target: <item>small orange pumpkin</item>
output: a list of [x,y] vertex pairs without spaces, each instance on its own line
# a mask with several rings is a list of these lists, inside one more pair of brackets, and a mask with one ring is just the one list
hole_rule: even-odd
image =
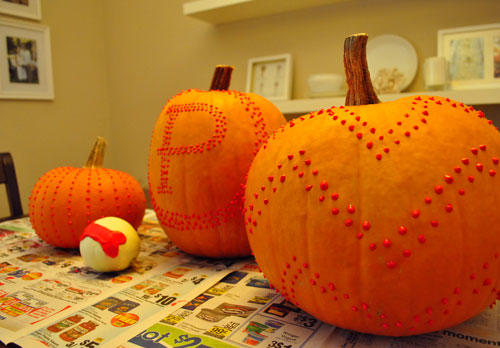
[[227,257],[248,256],[250,252],[242,215],[244,188],[245,176],[256,152],[272,131],[286,122],[281,112],[268,100],[255,94],[228,90],[232,70],[231,66],[217,66],[210,91],[191,89],[180,93],[168,101],[158,117],[152,136],[149,160],[149,177],[150,191],[153,207],[164,230],[171,240],[181,249],[192,254],[210,257]]
[[403,336],[435,331],[458,324],[479,313],[496,301],[500,287],[500,213],[500,185],[497,173],[500,154],[500,137],[498,131],[481,111],[447,98],[422,95],[402,98],[393,102],[379,103],[371,85],[365,55],[367,35],[354,35],[346,40],[344,58],[349,89],[345,106],[320,110],[291,121],[273,134],[254,159],[247,180],[245,210],[249,240],[259,266],[275,287],[290,301],[319,319],[347,329],[380,335]]
[[46,242],[57,247],[70,248],[77,248],[79,244],[79,238],[86,226],[95,220],[103,217],[114,216],[124,219],[137,229],[141,224],[145,211],[145,194],[137,180],[130,175],[121,171],[104,168],[102,166],[106,142],[104,138],[98,137],[97,141],[84,168],[78,168],[67,166],[53,169],[44,174],[36,183],[29,198],[29,214],[31,223],[38,236]]

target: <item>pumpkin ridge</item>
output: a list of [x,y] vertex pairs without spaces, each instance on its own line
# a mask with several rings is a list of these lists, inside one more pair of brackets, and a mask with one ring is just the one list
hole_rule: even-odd
[[[131,206],[129,198],[130,194],[128,184],[122,189],[124,194],[119,196],[117,200],[115,195],[116,205],[116,216],[126,220],[131,221],[131,225],[135,225],[134,228],[136,229],[140,226],[137,223],[137,219],[128,212],[131,211],[127,208]],[[119,191],[116,186],[116,179],[120,182],[129,183],[125,177],[123,172],[119,170],[114,170],[108,169],[110,172],[111,170],[114,177],[113,183],[115,192]],[[100,179],[99,174],[96,170],[95,175],[98,182]]]
[[115,174],[114,170],[106,169],[104,169],[104,173],[109,176],[108,177],[111,182],[114,194],[113,199],[114,197],[114,203],[113,207],[115,211],[114,215],[121,218],[119,208],[120,203],[119,201],[119,197],[115,194],[118,190],[116,186],[115,178]]
[[[351,192],[351,195],[347,199],[347,214],[345,214],[344,224],[352,238],[355,238],[361,241],[364,236],[360,229],[361,225],[363,208],[364,206],[361,195],[361,187],[354,187],[355,192]],[[354,106],[347,106],[342,110],[348,116],[342,117],[341,124],[346,119],[346,123],[342,125],[352,138],[356,137],[360,141],[356,131],[359,126],[360,119],[364,119],[364,115],[362,115],[357,111],[361,110]],[[363,174],[359,167],[362,159],[361,154],[362,142],[354,140],[355,142],[352,153],[349,157],[349,166],[356,169],[353,180],[362,183],[360,180]],[[352,303],[351,296],[347,296],[351,292],[359,293],[362,288],[360,280],[364,276],[358,273],[356,274],[350,274],[348,282],[350,287],[348,291],[343,292],[343,297],[346,301],[350,302],[351,310],[357,312],[358,306]],[[361,263],[362,257],[366,252],[361,248],[361,243],[357,243],[351,250],[353,256],[352,269],[359,269]],[[374,95],[373,103],[379,103],[378,99]],[[320,292],[324,292],[325,287],[320,287]],[[367,270],[366,274],[370,274],[370,270]],[[343,233],[343,231],[335,231],[338,233]],[[314,273],[319,279],[318,273]],[[331,278],[326,281],[333,281]]]
[[[262,111],[256,104],[255,106],[256,100],[255,95],[250,93],[242,96],[248,101],[246,108],[247,115],[250,119],[254,119],[253,115],[255,114],[262,117],[255,122],[254,127],[259,130],[255,131],[256,138],[255,143],[256,149],[253,153],[254,157],[259,149],[261,148],[262,144],[266,141],[269,136],[266,130],[264,120],[262,116]],[[257,128],[257,124],[262,121],[261,129]],[[253,114],[250,110],[250,105],[254,105],[252,106]]]
[[[70,225],[70,229],[71,237],[74,238],[78,239],[79,236],[76,233],[76,231],[73,226],[73,222],[70,217],[70,215],[73,209],[74,198],[72,192],[74,188],[74,187],[73,183],[68,193],[68,203],[67,207],[68,215],[67,223]],[[76,169],[75,174],[75,176],[72,182],[76,182],[77,179],[82,175],[83,175],[84,169],[82,168],[73,168]],[[64,240],[64,245],[67,245],[68,241]]]
[[[207,196],[212,198],[212,202],[210,205],[217,209],[216,204],[214,197],[216,193],[216,183],[214,183],[214,178],[216,182],[219,178],[215,178],[211,174],[208,179],[210,180],[210,185],[207,185],[206,190],[208,192]],[[225,224],[231,220],[229,213],[225,210],[229,208],[230,203],[226,203],[224,207],[220,208],[225,215],[221,216],[219,221],[214,228],[217,230]],[[210,241],[214,246],[220,250],[222,243],[220,233],[215,233],[212,237]],[[203,250],[204,244],[200,237],[198,245],[198,250],[195,251],[196,254],[200,253]],[[189,207],[190,200],[185,197],[187,204],[187,211],[193,211]],[[225,257],[224,253],[222,253],[221,257]]]
[[[93,170],[97,167],[93,167],[88,169],[88,177],[86,193],[86,198],[85,196],[86,202],[86,208],[89,209],[92,195],[95,195],[95,192],[92,192],[92,187],[91,182],[95,181],[94,177],[98,177],[98,174],[96,170]],[[87,222],[86,220],[86,225],[88,225],[92,222],[90,219],[90,214],[86,214]],[[81,233],[77,237],[79,242]],[[103,168],[101,167],[103,166],[99,167],[97,168]]]

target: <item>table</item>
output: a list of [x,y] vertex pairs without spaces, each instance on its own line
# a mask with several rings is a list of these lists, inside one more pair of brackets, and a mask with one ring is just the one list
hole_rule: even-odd
[[181,252],[169,240],[159,225],[153,210],[148,210],[138,231],[141,238],[141,251],[133,266],[121,272],[99,273],[87,266],[77,250],[60,249],[46,244],[37,237],[27,218],[0,223],[0,339],[4,344],[12,342],[24,347],[100,347],[134,348],[139,347],[169,347],[224,348],[247,347],[282,348],[320,348],[333,347],[358,348],[477,347],[500,346],[500,310],[498,306],[484,312],[459,326],[439,332],[406,338],[393,338],[362,334],[325,324],[287,302],[275,291],[270,289],[269,283],[260,271],[253,258],[217,260],[194,257]]
[[23,347],[147,347],[160,342],[175,347],[277,347],[319,347],[333,329],[287,302],[275,291],[270,289],[268,280],[263,276],[253,258],[216,260],[193,257],[178,250],[168,239],[158,223],[154,211],[148,210],[138,231],[141,238],[141,251],[133,266],[121,272],[99,273],[87,266],[77,250],[56,248],[45,243],[34,232],[27,218],[0,223],[0,337],[3,343],[13,342]]

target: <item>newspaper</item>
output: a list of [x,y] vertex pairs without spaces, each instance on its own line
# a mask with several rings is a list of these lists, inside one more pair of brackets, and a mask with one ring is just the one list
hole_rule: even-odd
[[[253,258],[230,260],[213,260],[195,257],[185,254],[172,245],[160,227],[153,211],[148,210],[143,223],[138,230],[141,240],[141,251],[133,266],[121,272],[99,273],[87,266],[76,249],[64,249],[51,246],[39,239],[26,218],[0,223],[0,343],[14,343],[22,347],[149,347],[152,341],[162,347],[250,347],[257,346],[281,347],[318,347],[330,334],[333,327],[319,321],[288,303],[275,291],[270,289],[269,283],[260,271]],[[152,340],[153,335],[161,335]]]
[[126,343],[122,343],[119,347],[153,347],[152,343],[162,342],[167,347],[191,346],[198,347],[218,347],[222,348],[245,347],[270,347],[274,348],[297,347],[319,347],[333,328],[319,321],[286,301],[274,291],[269,290],[269,283],[258,270],[255,264],[250,263],[238,268],[213,286],[190,301],[132,337]]
[[139,232],[141,239],[141,251],[133,266],[121,272],[99,273],[86,266],[78,251],[58,248],[48,245],[38,238],[27,218],[0,223],[0,343],[14,343],[22,347],[53,347],[188,348],[223,348],[246,347],[281,348],[324,348],[328,347],[357,348],[387,348],[454,347],[459,348],[500,347],[500,309],[496,306],[454,328],[423,335],[396,338],[362,334],[325,324],[289,303],[270,287],[268,280],[263,276],[253,258],[230,260],[212,260],[186,255],[171,244],[160,227],[153,211],[148,210]]
[[151,273],[158,272],[165,268],[172,267],[189,259],[169,244],[167,239],[155,225],[144,224],[141,228],[142,239],[140,256],[134,267],[121,272],[99,273],[86,266],[77,249],[63,249],[50,246],[39,239],[32,229],[27,219],[4,222],[0,227],[0,338],[2,342],[9,342],[30,332],[51,320],[56,320],[86,305],[90,302],[98,301],[133,284],[150,277]]
[[362,334],[347,330],[336,328],[320,347],[324,348],[328,347],[357,348],[463,348],[487,348],[500,346],[500,307],[496,306],[482,312],[481,314],[455,327],[433,333],[418,335],[407,337],[385,337],[373,335]]

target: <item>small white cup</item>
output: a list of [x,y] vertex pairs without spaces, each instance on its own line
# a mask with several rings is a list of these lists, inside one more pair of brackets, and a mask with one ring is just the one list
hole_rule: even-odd
[[430,57],[424,60],[424,82],[426,90],[441,90],[446,89],[449,81],[448,67],[448,63],[444,57]]

